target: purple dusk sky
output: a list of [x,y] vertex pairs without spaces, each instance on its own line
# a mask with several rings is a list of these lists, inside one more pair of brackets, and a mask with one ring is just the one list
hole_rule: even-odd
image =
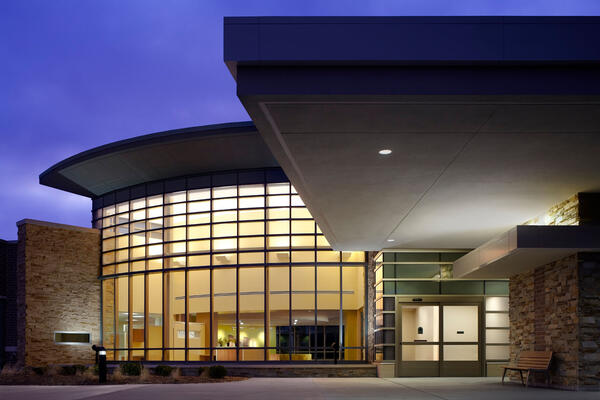
[[444,15],[600,15],[600,0],[390,0],[386,1],[272,0],[176,0],[1,0],[0,6],[0,238],[8,240],[16,239],[16,221],[27,218],[85,226],[90,226],[91,200],[38,185],[38,175],[53,164],[81,151],[114,141],[163,130],[250,119],[235,95],[235,83],[222,60],[223,16]]

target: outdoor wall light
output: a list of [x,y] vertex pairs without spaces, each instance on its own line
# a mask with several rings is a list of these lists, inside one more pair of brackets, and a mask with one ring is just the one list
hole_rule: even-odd
[[392,153],[392,150],[390,149],[382,149],[377,152],[381,155],[388,155]]
[[387,242],[393,242],[396,240],[394,239],[387,239]]

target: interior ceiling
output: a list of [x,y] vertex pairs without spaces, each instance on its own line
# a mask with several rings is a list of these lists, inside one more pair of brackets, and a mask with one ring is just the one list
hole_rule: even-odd
[[[543,213],[550,207],[579,191],[600,191],[600,102],[594,99],[487,97],[474,100],[462,97],[444,97],[413,100],[390,96],[385,98],[351,97],[248,96],[242,99],[263,137],[305,201],[334,248],[341,250],[377,250],[385,248],[474,248],[511,227]],[[392,155],[380,156],[378,151],[385,148],[393,150]]]

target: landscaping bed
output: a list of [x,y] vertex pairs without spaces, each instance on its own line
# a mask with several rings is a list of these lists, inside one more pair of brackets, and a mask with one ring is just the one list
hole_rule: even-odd
[[[154,368],[144,368],[140,363],[125,363],[107,375],[107,385],[121,384],[170,384],[231,382],[245,380],[249,378],[226,376],[226,369],[220,366],[208,368],[199,367],[197,376],[185,376],[181,375],[179,368],[161,365]],[[66,366],[32,367],[18,368],[7,366],[0,372],[0,385],[94,385],[99,383],[96,366],[68,365]]]

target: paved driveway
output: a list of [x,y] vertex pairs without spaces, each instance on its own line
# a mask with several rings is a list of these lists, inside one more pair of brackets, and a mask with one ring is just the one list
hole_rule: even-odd
[[572,392],[535,388],[526,389],[517,384],[507,384],[502,386],[498,378],[393,378],[389,379],[367,378],[253,378],[246,381],[225,383],[162,385],[69,386],[44,387],[40,386],[0,386],[0,399],[5,400],[21,399],[32,400],[67,400],[88,399],[141,400],[164,399],[170,400],[205,399],[217,400],[236,399],[284,400],[307,399],[374,399],[417,400],[454,399],[517,400],[521,399],[534,400],[591,399],[600,400],[600,392]]

